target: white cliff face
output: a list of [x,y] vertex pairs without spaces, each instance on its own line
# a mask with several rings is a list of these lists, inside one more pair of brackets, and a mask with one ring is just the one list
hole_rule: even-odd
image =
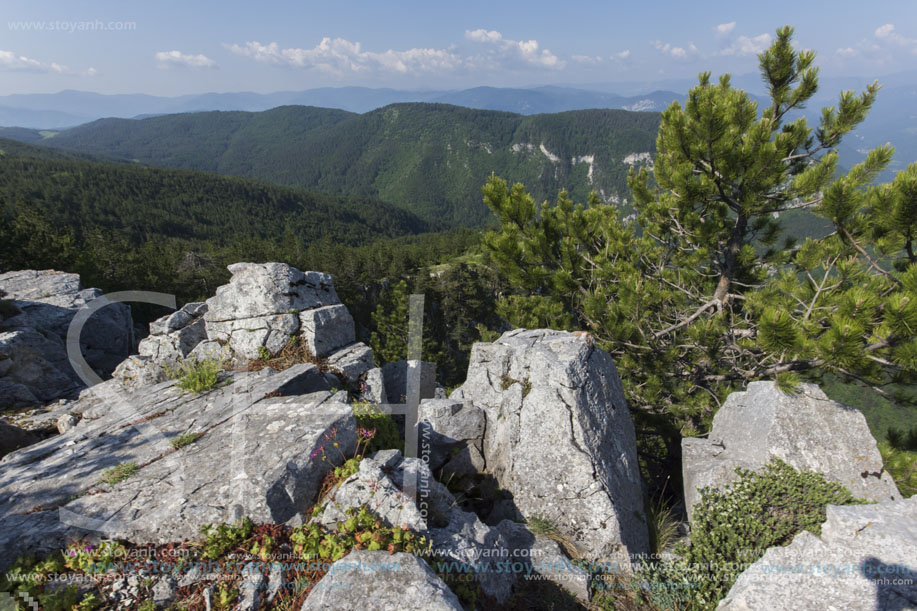
[[639,164],[646,163],[652,167],[652,156],[650,152],[640,152],[638,153],[632,153],[624,157],[622,161],[624,164],[632,166]]
[[593,179],[595,159],[595,155],[582,155],[584,156],[572,157],[572,164],[575,165],[579,163],[584,163],[588,164],[587,177],[589,184],[593,184]]
[[552,153],[547,149],[543,143],[539,147],[540,151],[546,156],[549,161],[556,164],[561,162],[560,158]]

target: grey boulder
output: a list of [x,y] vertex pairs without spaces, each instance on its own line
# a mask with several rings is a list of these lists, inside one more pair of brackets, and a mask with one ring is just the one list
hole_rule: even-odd
[[473,345],[466,382],[452,394],[451,399],[469,400],[484,411],[486,418],[483,448],[488,473],[493,474],[502,488],[512,493],[514,503],[525,517],[540,517],[551,521],[586,557],[616,564],[625,574],[632,569],[630,556],[648,552],[648,540],[633,424],[617,371],[611,357],[582,335],[550,330],[515,330],[506,333],[494,342]]
[[405,553],[388,554],[388,552],[358,550],[352,552],[332,565],[326,575],[315,585],[302,607],[301,611],[338,610],[359,609],[369,611],[400,611],[406,609],[421,609],[433,611],[462,611],[462,607],[457,597],[423,560],[413,555]]
[[731,393],[714,417],[712,431],[707,439],[685,438],[682,443],[685,502],[690,517],[704,487],[723,489],[737,479],[735,467],[758,470],[773,458],[778,458],[799,470],[820,472],[828,479],[844,485],[854,496],[874,501],[885,501],[900,498],[896,485],[888,473],[884,472],[882,459],[862,412],[830,400],[815,384],[801,384],[795,394],[785,394],[772,382],[751,382],[745,392]]
[[[72,320],[78,311],[103,293],[98,289],[83,289],[78,275],[52,271],[23,270],[0,274],[0,292],[9,305],[0,322],[0,403],[16,407],[48,402],[75,394],[84,384],[70,363],[66,348],[66,339]],[[87,321],[80,336],[80,346],[84,359],[99,376],[109,375],[133,348],[133,325],[128,305],[112,303],[96,311]]]
[[386,397],[386,402],[396,404],[403,404],[407,403],[409,377],[415,374],[419,368],[419,399],[434,398],[436,390],[436,372],[434,363],[402,360],[388,363],[382,367],[382,372]]
[[435,471],[447,464],[451,465],[446,470],[460,475],[480,472],[485,468],[482,447],[486,419],[483,411],[468,401],[464,402],[448,399],[425,399],[420,403],[418,416],[421,428],[421,438],[428,442],[430,453],[429,459],[430,467]]

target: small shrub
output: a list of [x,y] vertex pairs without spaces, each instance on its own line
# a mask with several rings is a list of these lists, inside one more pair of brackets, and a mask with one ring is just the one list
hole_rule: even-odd
[[841,485],[827,480],[819,473],[798,471],[779,459],[774,459],[758,472],[737,468],[740,478],[724,491],[708,488],[701,491],[701,501],[695,506],[690,547],[679,546],[675,549],[682,557],[674,562],[662,562],[645,567],[642,573],[647,585],[647,595],[653,603],[664,608],[667,600],[689,601],[682,608],[696,610],[712,610],[726,594],[740,573],[761,557],[768,548],[787,544],[803,529],[819,535],[821,525],[826,518],[825,505],[864,504]]
[[177,368],[165,367],[165,372],[170,378],[177,379],[179,388],[194,393],[201,393],[213,389],[219,384],[224,361],[216,359],[206,359],[202,360],[192,359],[181,360]]
[[366,453],[371,453],[381,450],[391,449],[404,450],[404,442],[399,433],[397,425],[391,415],[384,412],[376,406],[367,402],[353,404],[354,416],[359,427],[368,430],[375,430],[374,435],[367,446]]
[[110,485],[114,485],[131,477],[139,471],[139,467],[134,462],[129,462],[120,464],[105,471],[102,477],[102,482]]
[[204,434],[200,433],[189,433],[191,432],[180,435],[171,441],[172,446],[176,451],[192,444],[201,438]]
[[107,572],[114,564],[124,559],[127,550],[122,544],[112,541],[103,541],[98,546],[79,541],[72,544],[63,551],[63,558],[64,564],[67,568],[89,574],[95,574]]
[[205,524],[200,531],[205,537],[202,555],[203,559],[218,559],[229,551],[242,545],[252,535],[253,524],[250,519],[246,518],[234,525],[222,523],[215,527],[209,524]]
[[345,556],[352,550],[365,549],[371,551],[386,550],[390,553],[403,552],[415,554],[423,554],[429,552],[432,543],[415,532],[400,526],[388,527],[365,506],[347,509],[348,518],[339,524],[333,532],[325,532],[318,524],[314,523],[295,528],[289,539],[293,544],[293,553],[305,560],[317,558],[334,562]]
[[238,597],[238,590],[230,584],[222,581],[218,586],[214,595],[213,602],[216,609],[229,609],[233,607]]
[[273,356],[268,348],[264,346],[259,346],[258,353],[259,359],[264,360],[268,360]]

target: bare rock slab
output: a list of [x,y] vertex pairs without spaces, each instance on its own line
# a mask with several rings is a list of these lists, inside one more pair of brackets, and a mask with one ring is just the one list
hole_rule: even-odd
[[803,609],[817,611],[864,609],[880,611],[898,611],[917,608],[917,498],[856,506],[829,506],[820,537],[806,531],[797,535],[788,546],[771,548],[756,562],[743,572],[717,608],[721,611],[769,611],[775,609]]
[[[246,515],[255,521],[282,523],[298,517],[315,501],[323,476],[337,462],[333,451],[322,461],[321,450],[327,435],[336,439],[345,455],[354,452],[357,428],[349,405],[333,394],[316,366],[303,364],[278,373],[268,370],[229,376],[225,385],[198,395],[181,391],[170,381],[127,394],[116,380],[90,388],[70,407],[83,415],[78,425],[66,433],[9,454],[0,463],[0,571],[24,552],[40,553],[65,546],[68,539],[94,533],[135,542],[164,542],[197,537],[202,524],[232,522]],[[103,482],[108,469],[129,463],[137,466],[124,481]],[[201,436],[177,451],[171,442],[185,434]]]

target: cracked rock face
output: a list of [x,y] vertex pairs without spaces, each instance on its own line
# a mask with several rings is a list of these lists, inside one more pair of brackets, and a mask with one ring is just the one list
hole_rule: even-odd
[[[16,407],[48,402],[73,395],[85,386],[70,364],[66,349],[66,339],[70,324],[79,309],[103,294],[100,289],[82,289],[79,275],[53,271],[22,270],[0,274],[0,296],[10,303],[10,312],[0,315],[0,403]],[[133,344],[133,323],[128,305],[115,303],[96,311],[83,328],[80,339],[82,353],[89,366],[101,376],[109,374],[129,355]]]
[[[116,380],[92,387],[67,407],[83,415],[79,423],[63,434],[9,454],[0,463],[0,570],[5,570],[20,554],[45,552],[65,546],[71,538],[101,534],[134,542],[163,542],[198,537],[202,524],[232,522],[246,515],[256,522],[281,523],[298,519],[315,500],[323,478],[337,458],[333,451],[324,462],[319,451],[326,434],[334,436],[345,455],[354,452],[356,435],[352,408],[338,395],[332,395],[321,373],[312,365],[298,365],[277,374],[270,369],[234,375],[222,386],[198,395],[181,391],[170,381],[127,394]],[[107,469],[130,463],[137,466],[136,472],[120,482],[102,482]],[[187,433],[202,435],[177,451],[171,441]]]
[[803,530],[788,546],[771,548],[743,572],[717,608],[721,611],[769,611],[775,609],[800,609],[829,611],[847,609],[903,610],[917,608],[917,496],[909,499],[857,506],[827,506],[827,521],[822,525],[820,537]]
[[687,438],[682,441],[685,500],[689,516],[693,516],[693,507],[700,499],[699,489],[707,486],[723,489],[738,478],[735,472],[736,466],[754,470],[761,468],[772,458],[778,458],[799,470],[817,471],[828,479],[844,485],[854,496],[873,501],[886,501],[900,498],[896,485],[888,473],[884,472],[882,459],[862,412],[830,400],[815,384],[801,384],[796,394],[783,394],[773,382],[751,382],[745,392],[732,393],[715,415],[711,432],[707,439]]
[[630,556],[648,552],[648,539],[636,453],[634,429],[618,375],[610,355],[592,345],[587,337],[551,330],[513,330],[493,342],[473,345],[467,380],[450,398],[469,401],[485,412],[486,420],[483,449],[488,473],[494,474],[501,487],[511,493],[518,509],[525,516],[549,519],[588,558],[616,562],[625,573],[631,569]]

